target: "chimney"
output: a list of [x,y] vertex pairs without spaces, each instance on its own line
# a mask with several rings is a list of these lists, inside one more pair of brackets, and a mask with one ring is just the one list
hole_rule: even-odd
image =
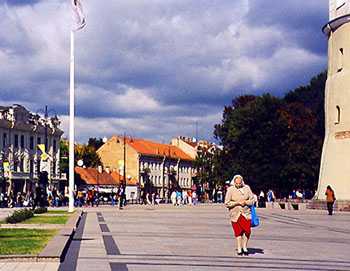
[[110,174],[110,168],[108,167],[107,166],[105,170],[106,172],[106,173]]
[[98,165],[98,172],[102,174],[102,166],[100,165]]

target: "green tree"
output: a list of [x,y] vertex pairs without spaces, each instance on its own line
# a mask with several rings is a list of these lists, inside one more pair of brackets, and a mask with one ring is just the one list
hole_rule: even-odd
[[[285,158],[282,151],[279,117],[279,111],[282,105],[282,99],[266,94],[261,97],[256,97],[240,107],[225,108],[224,118],[221,124],[215,126],[214,135],[221,140],[224,146],[223,152],[219,156],[226,162],[219,165],[223,170],[222,179],[231,180],[233,175],[239,173],[243,175],[245,179],[252,187],[256,192],[262,189],[266,189],[266,183],[272,187],[276,187],[280,181],[280,177]],[[237,104],[237,99],[243,99],[240,97],[233,101],[232,104]]]
[[60,143],[60,171],[61,173],[65,173],[68,177],[69,167],[69,149],[66,141],[65,140],[61,140]]
[[314,189],[317,183],[324,132],[324,89],[326,77],[326,73],[322,73],[316,77],[312,78],[309,85],[291,91],[282,99],[266,94],[261,97],[249,95],[240,96],[233,100],[231,105],[224,108],[223,119],[220,124],[215,125],[214,135],[223,144],[223,150],[214,161],[216,173],[220,181],[230,180],[234,174],[240,173],[256,192],[270,188],[276,189],[280,196],[287,196],[296,188],[307,188]]
[[280,112],[280,121],[284,130],[284,137],[282,141],[283,150],[287,156],[288,160],[282,171],[281,178],[287,180],[286,182],[287,190],[291,191],[298,188],[304,188],[315,189],[317,184],[322,143],[322,139],[315,131],[317,124],[317,120],[308,109],[297,102],[284,105]]

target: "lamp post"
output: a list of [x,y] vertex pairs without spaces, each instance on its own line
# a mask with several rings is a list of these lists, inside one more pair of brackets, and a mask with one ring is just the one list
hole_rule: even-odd
[[[123,139],[123,183],[125,190],[126,188],[126,134],[127,136],[126,132],[124,132]],[[133,141],[132,137],[131,136],[130,142],[132,145]],[[120,143],[119,138],[117,139],[117,143]]]
[[[41,109],[40,108],[37,112],[37,116],[39,113],[43,113],[44,114],[45,126],[44,141],[45,149],[45,153],[49,153],[48,146],[48,120],[49,114],[50,112],[55,114],[55,118],[57,119],[57,115],[55,111],[53,110],[48,110],[48,106],[46,104],[45,109],[45,111]],[[46,183],[43,183],[44,187],[44,191],[46,191]],[[45,176],[45,182],[48,181]],[[44,176],[44,174],[40,174],[40,176]],[[40,179],[39,181],[41,181]]]

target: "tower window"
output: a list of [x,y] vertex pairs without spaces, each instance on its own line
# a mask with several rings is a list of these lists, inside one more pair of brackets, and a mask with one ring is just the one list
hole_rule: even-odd
[[335,115],[336,119],[335,124],[339,124],[340,122],[340,107],[338,106],[336,106],[336,117]]
[[346,0],[337,0],[336,4],[336,8],[337,10],[344,6],[346,4]]
[[343,48],[340,48],[338,54],[338,63],[337,72],[341,72],[343,68],[343,58],[344,52]]

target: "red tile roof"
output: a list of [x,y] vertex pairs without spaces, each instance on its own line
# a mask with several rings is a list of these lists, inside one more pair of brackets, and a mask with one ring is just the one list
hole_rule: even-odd
[[[108,173],[104,171],[102,173],[98,173],[98,169],[96,168],[89,168],[75,167],[75,172],[80,175],[81,179],[86,183],[84,184],[93,185],[98,185],[96,184],[103,185],[114,185],[119,186],[120,182],[120,180],[123,180],[123,176],[122,176],[117,173],[113,171],[110,173]],[[132,181],[127,179],[126,182],[127,185],[137,185]],[[97,178],[98,178],[98,182],[97,183]]]
[[[175,146],[168,144],[164,144],[138,139],[125,138],[125,142],[131,147],[137,151],[138,153],[147,155],[164,156],[176,159],[193,160],[195,160],[193,158],[188,155],[179,148]],[[119,140],[123,141],[124,137],[119,137],[118,136]],[[132,139],[132,144],[131,142]]]

